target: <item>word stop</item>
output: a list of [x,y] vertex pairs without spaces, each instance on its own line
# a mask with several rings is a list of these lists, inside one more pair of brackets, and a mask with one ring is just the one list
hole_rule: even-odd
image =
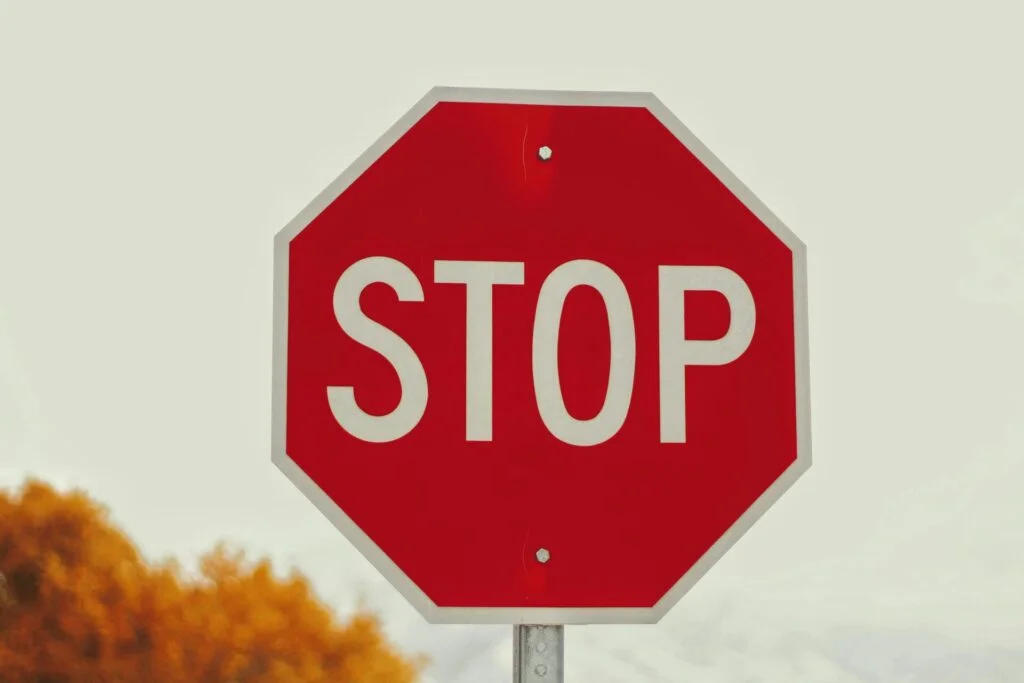
[[[592,446],[610,440],[624,424],[632,398],[636,357],[635,327],[631,301],[623,280],[609,267],[594,260],[573,260],[556,267],[543,282],[536,305],[532,342],[532,371],[537,407],[545,425],[552,435],[569,445]],[[749,286],[732,270],[718,266],[658,266],[660,442],[686,443],[685,367],[729,364],[745,352],[754,336],[755,306]],[[331,386],[326,389],[330,408],[339,425],[357,439],[379,443],[398,440],[413,430],[424,416],[428,399],[428,380],[421,361],[411,346],[397,333],[363,314],[359,299],[365,287],[379,282],[390,286],[400,301],[424,301],[422,285],[412,270],[398,260],[379,256],[362,259],[345,270],[336,283],[332,303],[338,324],[353,340],[381,354],[394,368],[402,389],[398,405],[387,415],[369,415],[358,406],[352,386]],[[434,261],[434,282],[466,287],[466,441],[492,441],[493,317],[493,287],[524,284],[524,262]],[[564,302],[571,289],[583,286],[591,287],[600,295],[606,308],[611,344],[611,360],[605,400],[599,412],[590,419],[577,419],[568,412],[563,399],[558,368],[558,340]],[[684,294],[688,291],[716,291],[725,297],[730,309],[730,326],[718,340],[690,340],[685,337]]]

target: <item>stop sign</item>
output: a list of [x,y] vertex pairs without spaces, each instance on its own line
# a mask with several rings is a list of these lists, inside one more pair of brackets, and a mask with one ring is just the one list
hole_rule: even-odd
[[276,236],[273,458],[276,464],[431,622],[562,623],[655,622],[810,465],[805,247],[653,95],[434,89]]

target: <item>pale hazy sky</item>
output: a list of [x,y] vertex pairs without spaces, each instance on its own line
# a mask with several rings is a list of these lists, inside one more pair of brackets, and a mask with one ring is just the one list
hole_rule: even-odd
[[28,474],[90,489],[151,555],[195,556],[221,537],[302,565],[332,602],[349,606],[360,588],[387,613],[396,638],[436,654],[435,680],[507,680],[506,630],[426,626],[269,462],[272,236],[433,85],[654,91],[809,247],[814,467],[657,627],[586,627],[569,632],[569,680],[842,681],[1024,681],[1024,140],[1023,5],[1017,0],[962,3],[888,0],[739,2],[646,1],[218,2],[0,1],[0,486],[17,485]]

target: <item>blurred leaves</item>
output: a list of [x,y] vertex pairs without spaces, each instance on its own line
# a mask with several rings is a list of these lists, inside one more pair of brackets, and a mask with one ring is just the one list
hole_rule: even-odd
[[79,491],[64,493],[38,481],[28,481],[19,492],[0,492],[0,680],[4,683],[321,683],[412,683],[426,661],[399,653],[388,643],[375,616],[362,611],[343,624],[316,597],[306,579],[297,573],[281,579],[267,561],[249,562],[244,555],[218,546],[203,559],[198,577],[187,576],[173,561],[157,565],[147,562],[127,537],[109,521],[106,510]]

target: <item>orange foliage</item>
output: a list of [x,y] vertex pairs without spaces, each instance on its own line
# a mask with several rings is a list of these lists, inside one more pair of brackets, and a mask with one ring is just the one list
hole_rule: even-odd
[[147,564],[133,545],[108,519],[105,511],[81,492],[62,493],[34,480],[12,495],[0,490],[0,683],[345,683],[410,683],[416,679],[423,660],[401,656],[386,640],[375,617],[361,613],[342,625],[316,598],[306,580],[296,573],[286,579],[277,578],[268,562],[248,563],[243,556],[217,548],[204,559],[200,577],[189,579],[173,564]]

